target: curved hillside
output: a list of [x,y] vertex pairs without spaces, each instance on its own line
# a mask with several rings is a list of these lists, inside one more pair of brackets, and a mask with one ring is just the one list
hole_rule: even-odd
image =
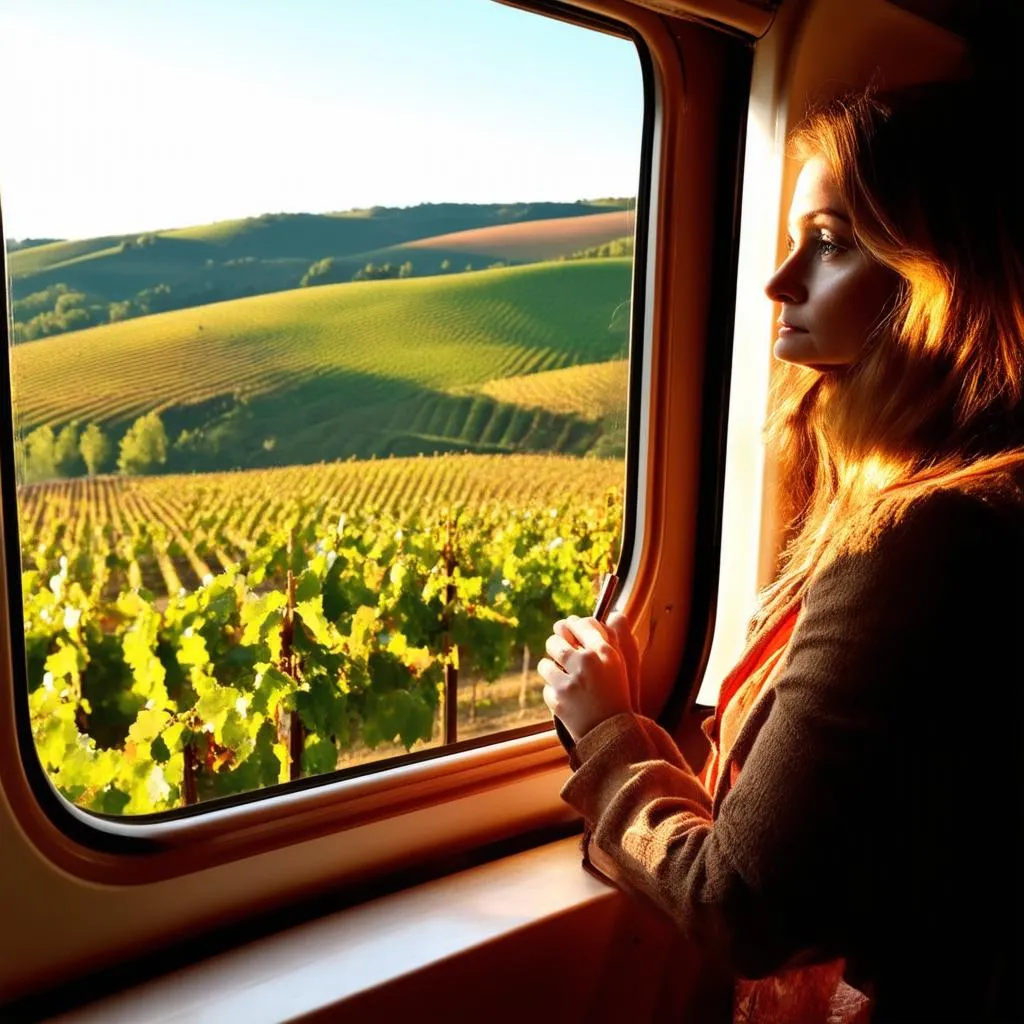
[[620,356],[626,328],[616,329],[615,311],[629,292],[631,261],[625,258],[542,264],[454,276],[326,286],[231,301],[104,326],[21,345],[11,353],[16,408],[23,431],[43,423],[98,422],[117,435],[138,415],[156,408],[164,416],[172,441],[183,430],[192,432],[200,468],[279,464],[329,458],[452,450],[499,451],[523,450],[588,451],[601,431],[577,416],[559,416],[541,408],[529,414],[491,397],[466,395],[489,381]]
[[[436,236],[407,243],[401,251],[440,250],[447,252],[485,255],[493,258],[527,262],[553,259],[633,234],[636,213],[631,210],[616,210],[570,218],[563,217],[486,227]],[[386,255],[386,249],[376,255]]]
[[[82,256],[105,252],[110,256],[130,256],[117,262],[124,264],[147,248],[135,246],[140,237],[159,247],[164,242],[164,254],[175,256],[178,275],[200,271],[205,260],[246,259],[272,260],[299,259],[307,263],[329,256],[347,256],[422,239],[474,229],[542,221],[608,216],[606,207],[584,203],[540,203],[506,204],[424,204],[407,208],[378,207],[327,214],[290,213],[270,214],[203,225],[81,240],[59,241],[10,252],[7,269],[14,280],[39,275],[33,287],[42,287],[54,280],[49,273]],[[116,275],[117,269],[110,263],[107,274]],[[108,283],[117,291],[113,278]]]
[[121,240],[120,236],[105,236],[89,239],[69,241],[59,240],[36,246],[15,250],[8,254],[8,272],[13,279],[31,275],[55,268],[85,257],[112,251],[118,246]]
[[628,359],[619,359],[606,362],[576,366],[523,376],[516,376],[488,381],[479,391],[501,402],[527,407],[544,408],[553,413],[577,415],[584,419],[596,420],[609,416],[625,417],[628,386]]

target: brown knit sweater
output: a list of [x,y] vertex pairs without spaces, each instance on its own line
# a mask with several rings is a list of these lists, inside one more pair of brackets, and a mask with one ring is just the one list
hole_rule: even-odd
[[579,740],[562,797],[583,815],[592,831],[589,858],[610,880],[669,914],[718,966],[744,978],[762,978],[791,966],[845,959],[849,983],[874,994],[873,1021],[994,1021],[1021,1019],[1017,985],[1024,911],[1021,906],[1023,757],[1019,756],[1024,658],[1019,640],[1024,618],[1024,509],[1018,501],[945,491],[920,500],[864,552],[838,558],[812,583],[775,684],[755,703],[731,751],[744,767],[733,785],[725,765],[713,801],[666,731],[647,718],[624,713],[605,721]]

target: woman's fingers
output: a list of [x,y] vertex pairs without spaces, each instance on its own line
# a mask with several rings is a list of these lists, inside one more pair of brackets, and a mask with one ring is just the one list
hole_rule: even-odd
[[566,671],[568,658],[577,648],[561,634],[553,634],[547,638],[545,645],[546,652],[555,664]]
[[640,656],[639,647],[627,617],[617,610],[608,616],[607,627],[625,662],[630,682],[633,711],[640,714]]
[[554,624],[552,628],[554,633],[560,636],[571,646],[575,648],[579,647],[580,643],[564,619],[559,619]]
[[545,700],[554,713],[552,704],[548,697],[548,691],[554,692],[554,686],[566,679],[567,675],[561,667],[550,658],[545,657],[538,660],[536,668],[538,673],[547,685],[544,689]]
[[580,624],[589,623],[597,631],[597,635],[607,642],[609,634],[604,624],[594,617],[586,617],[571,615],[563,619],[557,620],[553,626],[553,631],[564,638],[574,647],[593,646],[593,639],[589,645],[580,634]]
[[596,651],[603,651],[609,641],[609,634],[605,626],[600,621],[593,617],[569,616],[565,621],[573,635],[578,641],[580,646]]
[[546,656],[538,661],[538,672],[545,683],[543,698],[550,711],[559,717],[574,739],[578,739],[597,724],[614,715],[632,710],[631,682],[626,661],[621,655],[615,638],[610,630],[593,617],[568,616],[554,624],[552,635],[545,642]]

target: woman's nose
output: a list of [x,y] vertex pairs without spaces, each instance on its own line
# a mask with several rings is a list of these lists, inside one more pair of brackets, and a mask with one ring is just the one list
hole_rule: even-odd
[[798,261],[791,255],[777,269],[765,286],[765,294],[774,302],[788,304],[798,304],[806,301],[807,295],[806,287],[802,280]]

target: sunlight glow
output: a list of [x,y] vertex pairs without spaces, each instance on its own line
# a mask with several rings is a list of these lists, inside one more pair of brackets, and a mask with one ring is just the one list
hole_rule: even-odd
[[325,212],[378,205],[402,206],[425,202],[564,201],[634,193],[642,104],[637,55],[632,43],[481,0],[447,0],[424,4],[330,4],[318,0],[244,5],[228,0],[211,8],[192,0],[138,4],[109,0],[98,18],[96,5],[59,0],[13,0],[0,8],[0,90],[7,100],[0,146],[0,189],[7,237],[80,237],[161,229],[276,212]]

